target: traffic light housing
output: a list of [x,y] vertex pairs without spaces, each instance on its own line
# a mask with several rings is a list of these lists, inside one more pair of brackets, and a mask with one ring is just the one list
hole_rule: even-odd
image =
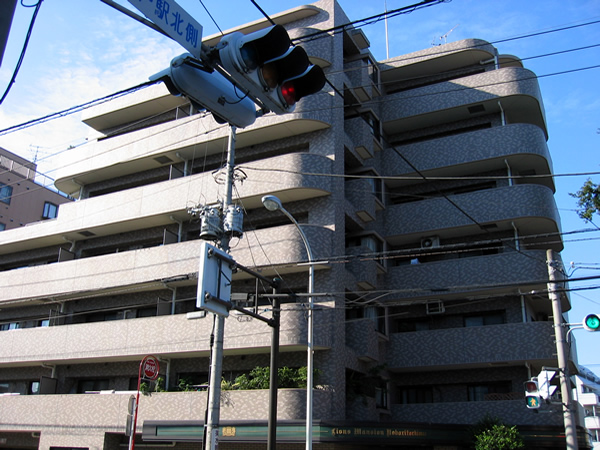
[[541,397],[537,380],[533,378],[524,383],[525,396],[527,408],[532,409],[539,409],[541,406]]
[[182,95],[188,98],[196,108],[209,110],[213,115],[216,121],[220,123],[227,123],[242,128],[252,124],[256,118],[256,107],[253,101],[242,93],[218,72],[209,70],[189,54],[182,54],[171,61],[170,67],[150,77],[150,81],[160,80],[164,81],[171,94],[177,96]]
[[305,51],[300,47],[291,46],[291,41],[287,32],[283,26],[276,25],[247,35],[237,32],[224,36],[219,46],[219,58],[222,66],[242,89],[259,101],[267,109],[277,114],[285,114],[293,111],[296,103],[303,97],[316,93],[322,89],[326,81],[323,71],[319,66],[312,65]]
[[600,330],[600,318],[598,315],[594,314],[589,314],[584,317],[584,318],[582,322],[583,327],[588,331],[596,331]]

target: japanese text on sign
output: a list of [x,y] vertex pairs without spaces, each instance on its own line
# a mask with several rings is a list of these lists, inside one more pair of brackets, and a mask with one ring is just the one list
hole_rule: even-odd
[[201,50],[202,26],[179,5],[173,0],[130,0],[128,1],[173,39],[181,45],[196,57],[200,56]]

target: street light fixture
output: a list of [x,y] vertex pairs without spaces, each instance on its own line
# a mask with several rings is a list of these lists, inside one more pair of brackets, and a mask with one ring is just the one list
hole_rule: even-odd
[[305,234],[296,220],[283,206],[279,198],[272,195],[262,196],[262,202],[266,209],[270,211],[280,211],[287,216],[296,227],[300,234],[307,251],[309,266],[308,304],[309,304],[307,327],[308,327],[307,348],[307,393],[306,416],[306,450],[312,450],[313,387],[314,382],[313,357],[313,318],[314,304],[313,300],[314,288],[314,268],[312,251]]

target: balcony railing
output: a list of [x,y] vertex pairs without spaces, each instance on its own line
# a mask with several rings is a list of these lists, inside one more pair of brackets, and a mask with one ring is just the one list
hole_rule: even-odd
[[550,366],[556,363],[554,336],[552,322],[529,322],[527,323],[510,323],[506,324],[399,333],[392,334],[390,338],[390,346],[387,363],[390,368],[417,368],[422,369],[440,366],[449,367],[488,366],[495,363],[502,364],[523,364],[528,361]]
[[[198,356],[208,356],[210,335],[213,323],[211,318],[188,320],[185,314],[113,321],[0,331],[0,367],[7,364],[16,365],[57,362],[69,360],[88,361],[109,361],[119,359],[131,359],[150,353],[159,357],[167,354],[171,357],[194,354]],[[239,322],[231,315],[226,321],[227,335],[225,350],[260,349],[265,352],[270,351],[271,339],[270,329],[263,321],[254,320]],[[299,349],[306,347],[307,327],[304,311],[295,304],[283,305],[281,317],[281,329],[280,344],[282,348]],[[331,344],[330,330],[318,324],[330,322],[328,315],[333,312],[322,306],[315,311],[315,329],[314,342],[316,348],[328,348]],[[269,318],[269,313],[264,313],[265,317]]]
[[499,418],[503,423],[525,425],[546,425],[563,426],[561,414],[533,414],[526,407],[523,399],[517,400],[487,401],[408,404],[397,404],[392,406],[392,420],[404,422],[438,423],[451,424],[467,424],[472,425],[487,416]]

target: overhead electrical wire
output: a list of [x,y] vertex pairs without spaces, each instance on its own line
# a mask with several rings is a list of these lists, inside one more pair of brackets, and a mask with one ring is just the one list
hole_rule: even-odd
[[33,13],[23,46],[17,63],[12,76],[3,94],[0,98],[0,106],[6,98],[16,80],[19,71],[24,60],[25,55],[37,16],[43,0],[38,0],[37,3],[30,5],[23,4],[23,0],[21,0],[21,5],[28,8],[31,7],[35,8]]

